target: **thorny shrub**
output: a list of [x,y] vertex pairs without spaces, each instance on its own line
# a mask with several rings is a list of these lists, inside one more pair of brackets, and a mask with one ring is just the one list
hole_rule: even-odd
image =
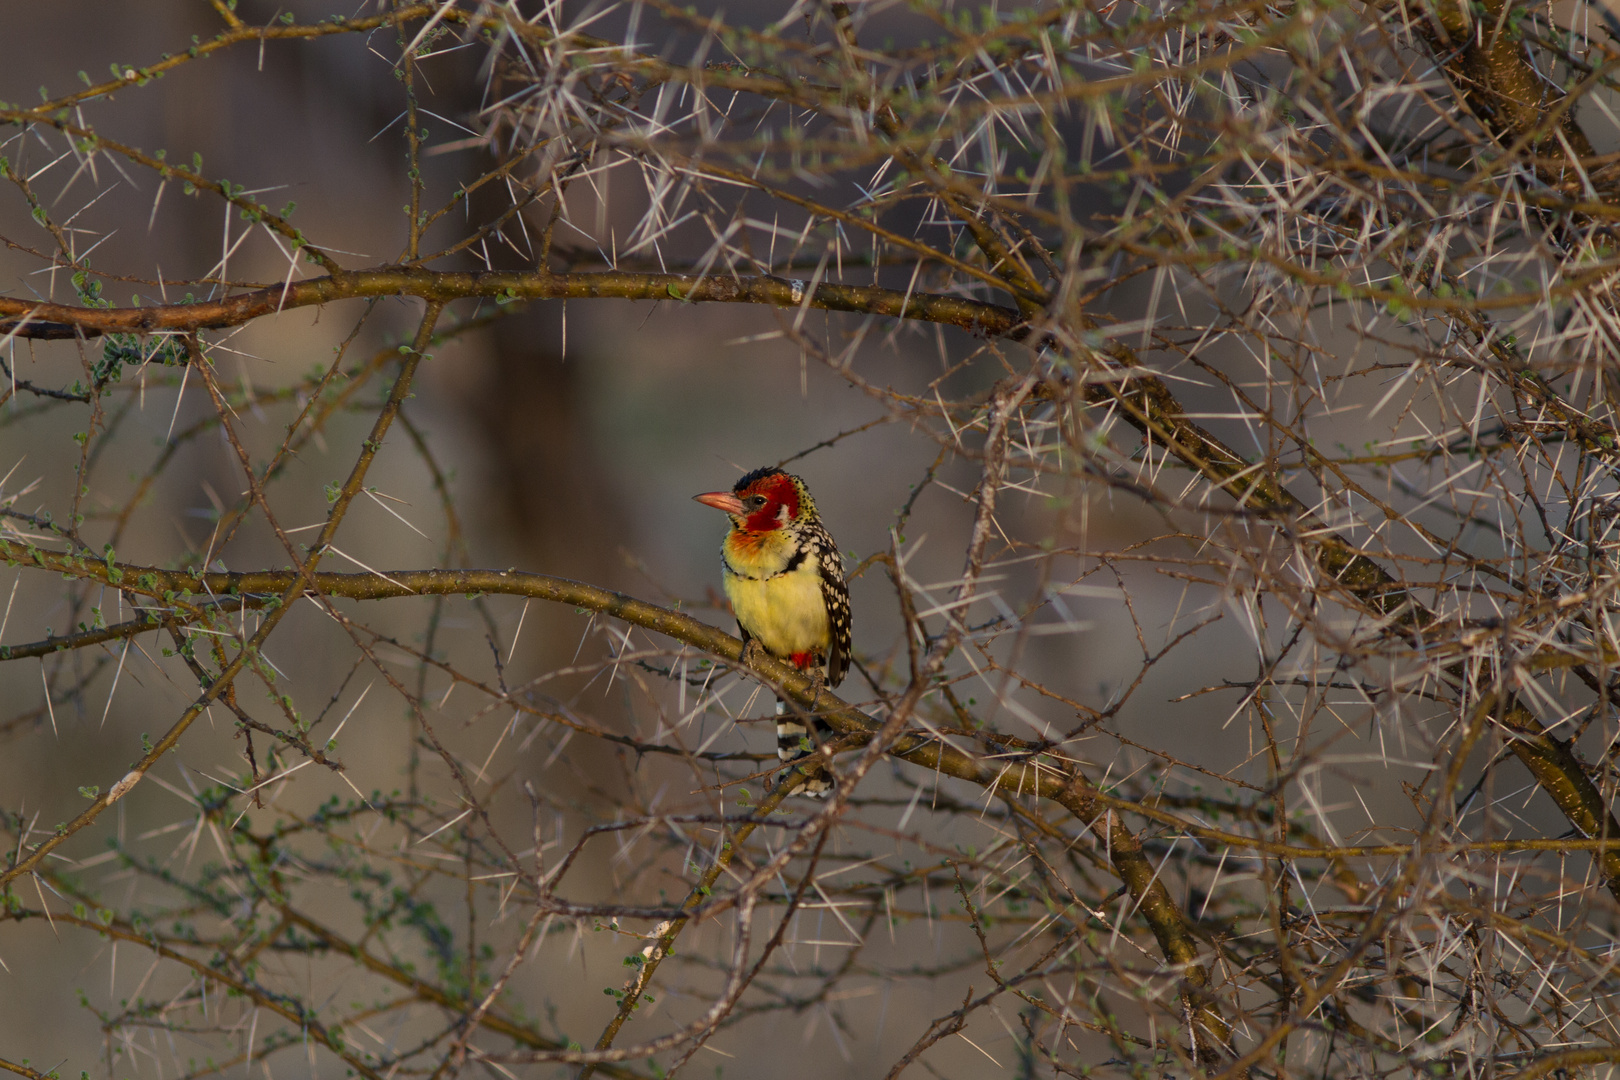
[[[977,1075],[1540,1076],[1620,1061],[1612,1009],[1620,833],[1609,807],[1616,784],[1620,466],[1615,399],[1620,23],[1601,5],[1442,0],[960,3],[956,0],[683,8],[662,1],[376,3],[354,10],[211,0],[215,29],[34,105],[0,104],[10,289],[0,301],[6,427],[32,433],[53,479],[6,474],[1,545],[17,575],[0,629],[6,752],[48,762],[67,736],[110,739],[131,763],[82,780],[77,810],[58,824],[60,766],[1,793],[0,957],[26,932],[101,938],[109,992],[87,991],[106,1077],[349,1071],[364,1076],[662,1076],[688,1067]],[[682,582],[686,602],[623,595],[538,568],[475,570],[450,479],[411,395],[433,351],[531,306],[586,300],[755,305],[795,356],[862,393],[874,419],[928,448],[883,548],[858,559],[857,671],[834,698],[768,658],[746,668],[726,615]],[[314,49],[305,63],[386,65],[389,123],[374,152],[396,155],[410,202],[322,216],[220,176],[188,148],[141,149],[121,112],[208,61],[252,82],[268,54]],[[346,327],[336,356],[303,378],[250,382],[224,373],[235,334],[314,305]],[[834,799],[792,796],[803,774],[757,749],[774,691],[829,718]],[[173,280],[107,238],[160,210],[225,230],[215,265]],[[181,464],[205,445],[235,472],[201,539],[143,524],[142,507],[197,483]],[[561,603],[583,613],[578,659],[509,680],[525,611]],[[386,736],[343,732],[368,694],[404,718],[398,786],[361,791],[345,763]],[[393,570],[344,539],[362,505],[431,530],[438,561]],[[382,452],[412,455],[440,499],[435,521],[405,520],[369,479]],[[932,507],[931,551],[954,545],[948,581],[919,574],[913,516]],[[227,775],[193,749],[210,723],[234,725],[240,757]],[[391,341],[367,328],[382,298],[409,297],[415,330]],[[385,266],[351,256],[362,221],[397,246]],[[606,937],[624,967],[577,975],[574,955]],[[892,361],[934,348],[945,369],[900,385]],[[13,1030],[0,1065],[36,1080],[45,1074]],[[294,465],[320,446],[347,464],[321,482]],[[1100,691],[1071,677],[1097,651],[1116,663]],[[282,268],[264,281],[232,276],[249,261]],[[119,705],[139,693],[147,735]],[[176,426],[186,396],[207,414]],[[45,995],[68,975],[31,973]]]

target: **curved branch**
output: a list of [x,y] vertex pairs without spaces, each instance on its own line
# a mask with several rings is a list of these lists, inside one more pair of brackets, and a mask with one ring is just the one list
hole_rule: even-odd
[[[137,593],[186,597],[193,594],[251,596],[282,606],[301,583],[317,594],[360,600],[452,593],[515,592],[608,615],[693,645],[741,666],[744,648],[740,639],[679,612],[593,585],[535,574],[489,570],[397,572],[385,575],[278,572],[196,574],[106,564],[72,555],[39,551],[13,541],[2,541],[0,550],[8,559],[103,581]],[[905,733],[896,738],[888,753],[925,769],[973,782],[1005,798],[1033,795],[1057,801],[1106,838],[1113,867],[1128,887],[1168,959],[1196,990],[1207,986],[1208,976],[1196,960],[1199,950],[1189,927],[1134,836],[1081,773],[1040,759],[994,767],[930,734]],[[796,668],[763,655],[746,664],[782,694],[819,713],[840,733],[871,737],[881,727],[871,716],[836,698]],[[137,769],[98,798],[69,826],[0,874],[0,888],[37,865],[53,849],[130,791],[142,774]],[[1205,1025],[1214,1028],[1216,1016]]]
[[781,307],[809,307],[942,323],[989,335],[1006,335],[1022,327],[1021,317],[1009,308],[957,296],[822,282],[810,289],[808,283],[769,276],[701,276],[654,273],[602,272],[550,273],[442,272],[417,267],[383,266],[262,288],[212,301],[166,305],[92,308],[0,296],[0,334],[39,339],[93,337],[111,333],[178,334],[240,325],[272,313],[349,299],[409,295],[442,304],[467,299],[517,300],[580,299],[674,300],[693,303],[750,303]]

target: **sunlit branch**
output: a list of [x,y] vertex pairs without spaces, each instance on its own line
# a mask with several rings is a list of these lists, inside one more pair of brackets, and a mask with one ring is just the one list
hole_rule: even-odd
[[411,295],[441,304],[474,298],[502,303],[532,300],[609,299],[695,303],[751,303],[783,308],[805,307],[937,322],[980,333],[998,335],[1014,331],[1022,321],[1011,309],[963,297],[824,282],[811,289],[809,282],[773,277],[597,272],[539,273],[461,273],[386,266],[267,287],[214,301],[133,307],[87,308],[0,297],[0,332],[33,339],[91,337],[113,333],[162,334],[238,326],[277,312],[350,299]]

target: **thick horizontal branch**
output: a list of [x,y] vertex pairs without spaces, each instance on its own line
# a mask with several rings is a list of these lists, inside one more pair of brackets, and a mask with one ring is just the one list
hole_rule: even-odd
[[[552,601],[611,616],[701,649],[742,668],[742,640],[689,615],[582,582],[516,570],[427,570],[313,574],[310,594],[360,601],[440,595],[508,595]],[[0,554],[13,562],[88,578],[176,604],[175,621],[276,603],[297,578],[293,571],[193,573],[98,561],[26,547],[15,541],[0,541]],[[896,757],[993,789],[1005,796],[1034,795],[1063,801],[1075,777],[1072,765],[1031,748],[1027,760],[1009,759],[1003,746],[993,768],[979,757],[941,741],[939,736],[918,732],[901,735],[891,751]],[[1139,815],[1208,842],[1286,858],[1400,857],[1410,854],[1410,846],[1397,844],[1310,846],[1282,843],[1207,826],[1150,805],[1093,790],[1088,797],[1098,808]],[[762,655],[752,662],[752,670],[807,709],[813,707],[842,735],[872,735],[878,728],[877,720],[823,688],[812,701],[812,679],[791,666]],[[116,625],[0,649],[0,659],[20,659],[97,644],[161,628],[165,616],[145,608],[137,618]],[[1455,850],[1501,853],[1537,851],[1620,851],[1620,836],[1509,839],[1458,844]],[[209,597],[207,604],[189,605],[192,597]]]
[[406,295],[440,303],[469,299],[486,299],[504,303],[521,300],[580,299],[672,300],[694,303],[748,303],[787,308],[802,306],[942,323],[989,335],[1005,335],[1022,324],[1018,313],[1009,308],[957,296],[821,282],[812,290],[807,282],[768,276],[700,276],[612,271],[553,273],[443,272],[417,267],[385,266],[266,287],[211,301],[178,304],[93,308],[0,296],[0,334],[39,339],[93,337],[105,334],[180,334],[241,325],[271,313],[351,299]]
[[[493,570],[425,571],[355,574],[277,572],[196,574],[125,565],[41,549],[14,541],[0,541],[0,551],[13,561],[108,584],[184,606],[190,597],[231,595],[287,603],[299,579],[313,592],[359,600],[457,593],[512,593],[576,606],[656,631],[743,666],[743,644],[739,639],[684,614],[591,585],[543,575]],[[925,733],[902,733],[887,752],[932,772],[968,780],[1006,798],[1029,794],[1053,800],[1073,812],[1081,823],[1106,837],[1110,863],[1131,892],[1169,960],[1196,995],[1204,995],[1208,983],[1191,930],[1132,833],[1073,764],[1033,755],[1026,762],[988,762]],[[838,732],[869,740],[881,725],[867,714],[814,687],[808,675],[766,656],[747,665],[780,693],[824,717]],[[86,827],[145,778],[137,768],[95,798],[67,830],[18,855],[15,865],[0,871],[0,890],[35,866],[69,836]],[[240,669],[240,654],[231,666]]]
[[[1107,842],[1108,858],[1158,939],[1168,961],[1178,971],[1202,1032],[1199,1041],[1226,1044],[1226,1023],[1206,1005],[1210,978],[1199,960],[1201,949],[1183,915],[1170,897],[1136,836],[1124,825],[1120,812],[1143,813],[1209,840],[1254,847],[1254,839],[1207,828],[1105,794],[1090,783],[1076,763],[1033,751],[1023,760],[987,759],[949,744],[937,733],[901,732],[887,752],[929,771],[969,781],[1007,799],[1028,794],[1058,802]],[[744,666],[742,641],[682,613],[581,582],[510,570],[430,570],[356,574],[317,573],[304,578],[310,592],[354,601],[431,595],[501,593],[566,603],[653,630]],[[234,597],[243,603],[286,603],[299,576],[294,571],[196,574],[125,565],[37,549],[9,540],[0,546],[13,560],[154,596],[185,609],[191,596]],[[875,737],[880,725],[872,716],[816,688],[803,672],[765,656],[747,665],[785,696],[825,717],[835,730],[858,741]],[[103,795],[75,825],[82,827],[131,789],[141,778],[133,773]],[[25,852],[20,862],[0,874],[0,887],[34,867],[60,837]],[[1396,857],[1412,854],[1409,847],[1390,847],[1386,854]],[[1336,857],[1331,851],[1309,851],[1295,857]]]

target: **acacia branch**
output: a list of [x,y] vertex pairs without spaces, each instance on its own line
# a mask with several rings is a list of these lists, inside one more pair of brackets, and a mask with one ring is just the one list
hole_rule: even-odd
[[412,296],[443,305],[457,300],[482,299],[504,303],[522,300],[616,299],[697,303],[749,303],[788,308],[801,306],[942,323],[977,333],[1003,335],[1016,331],[1023,322],[1012,309],[959,296],[820,282],[811,290],[807,282],[768,276],[690,275],[610,271],[549,273],[450,272],[395,265],[348,272],[257,289],[212,301],[151,306],[91,308],[0,296],[0,333],[35,339],[67,339],[112,334],[178,334],[236,326],[282,311],[358,298]]
[[[75,556],[44,552],[7,540],[0,548],[12,560],[78,574],[153,596],[205,594],[262,598],[281,610],[306,589],[320,596],[365,600],[450,593],[517,593],[608,615],[679,640],[738,664],[744,659],[741,640],[681,613],[592,585],[517,571],[424,571],[377,574],[326,574],[283,572],[193,574],[136,567],[112,566]],[[1078,770],[1036,757],[1015,767],[990,765],[928,733],[903,733],[888,748],[891,755],[931,771],[976,783],[1007,799],[1029,794],[1058,801],[1090,827],[1103,829],[1113,866],[1127,885],[1165,953],[1196,989],[1207,985],[1207,973],[1195,962],[1199,949],[1183,917],[1137,841]],[[806,710],[816,710],[840,733],[873,736],[880,726],[870,716],[823,690],[813,696],[813,679],[797,669],[766,656],[752,658],[751,669]],[[0,889],[33,868],[67,837],[84,828],[133,787],[134,771],[97,799],[59,834],[41,844],[0,875]],[[262,629],[226,670],[233,675],[264,634]],[[153,757],[179,739],[174,731],[161,742]],[[1224,1043],[1215,1015],[1204,1023]]]
[[[306,596],[361,601],[421,597],[505,595],[545,600],[607,615],[701,649],[740,667],[743,647],[739,638],[683,613],[585,583],[516,570],[397,570],[368,573],[318,572],[312,576]],[[13,541],[0,541],[0,557],[109,584],[116,582],[126,592],[161,594],[176,606],[169,609],[143,609],[136,618],[107,627],[16,646],[0,646],[0,660],[31,658],[122,639],[193,619],[208,623],[212,615],[275,607],[296,576],[291,571],[189,573],[118,563],[109,570],[99,561],[27,550]],[[1285,858],[1326,860],[1406,856],[1412,851],[1406,844],[1289,844],[1212,827],[1152,805],[1093,789],[1088,796],[1097,807],[1138,815],[1206,842]],[[811,705],[843,735],[855,738],[844,747],[853,748],[878,729],[873,718],[824,688],[813,700],[809,692],[813,682],[795,669],[766,657],[758,658],[750,669],[808,709]],[[998,735],[995,750],[1005,766],[1010,753],[1025,757],[994,776],[997,794],[1057,796],[1062,786],[1041,783],[1043,770],[1068,770],[1074,763],[1055,755],[1047,745]],[[1602,851],[1620,850],[1620,835],[1603,838],[1533,838],[1469,841],[1447,846],[1449,851],[1482,853]],[[681,754],[679,748],[642,743],[506,697],[506,704],[642,752]],[[947,746],[942,771],[978,783],[987,783],[987,772],[963,768],[963,760],[980,761]],[[775,755],[703,754],[715,760],[776,760]],[[912,733],[908,753],[941,737]],[[192,606],[186,597],[218,595],[207,604]],[[951,730],[941,733],[969,738],[987,733]],[[500,695],[498,688],[471,683],[485,693]]]
[[[385,1079],[350,1047],[340,1028],[324,1024],[303,1004],[282,994],[267,992],[252,982],[238,977],[216,964],[204,963],[157,940],[153,935],[140,933],[130,926],[117,923],[108,924],[71,914],[51,913],[50,921],[92,930],[103,936],[143,946],[156,955],[186,967],[205,981],[216,981],[309,1033],[318,1044],[326,1047],[352,1069],[369,1080]],[[31,914],[38,918],[44,915],[21,911],[6,914],[4,918],[19,919]]]
[[[242,668],[257,657],[259,649],[291,607],[291,602],[303,594],[353,500],[358,497],[367,474],[393,420],[410,391],[416,371],[442,307],[431,301],[417,329],[415,346],[406,351],[399,374],[331,508],[316,545],[301,567],[294,572],[261,625],[160,739],[107,792],[97,794],[88,807],[28,854],[0,873],[0,894],[19,876],[34,869],[50,852],[98,818],[100,814],[134,788],[163,755],[176,747],[185,731],[214,702],[229,692]],[[82,570],[88,562],[83,556],[62,556]],[[47,556],[26,545],[19,545],[36,560]],[[110,585],[114,568],[98,563]]]

